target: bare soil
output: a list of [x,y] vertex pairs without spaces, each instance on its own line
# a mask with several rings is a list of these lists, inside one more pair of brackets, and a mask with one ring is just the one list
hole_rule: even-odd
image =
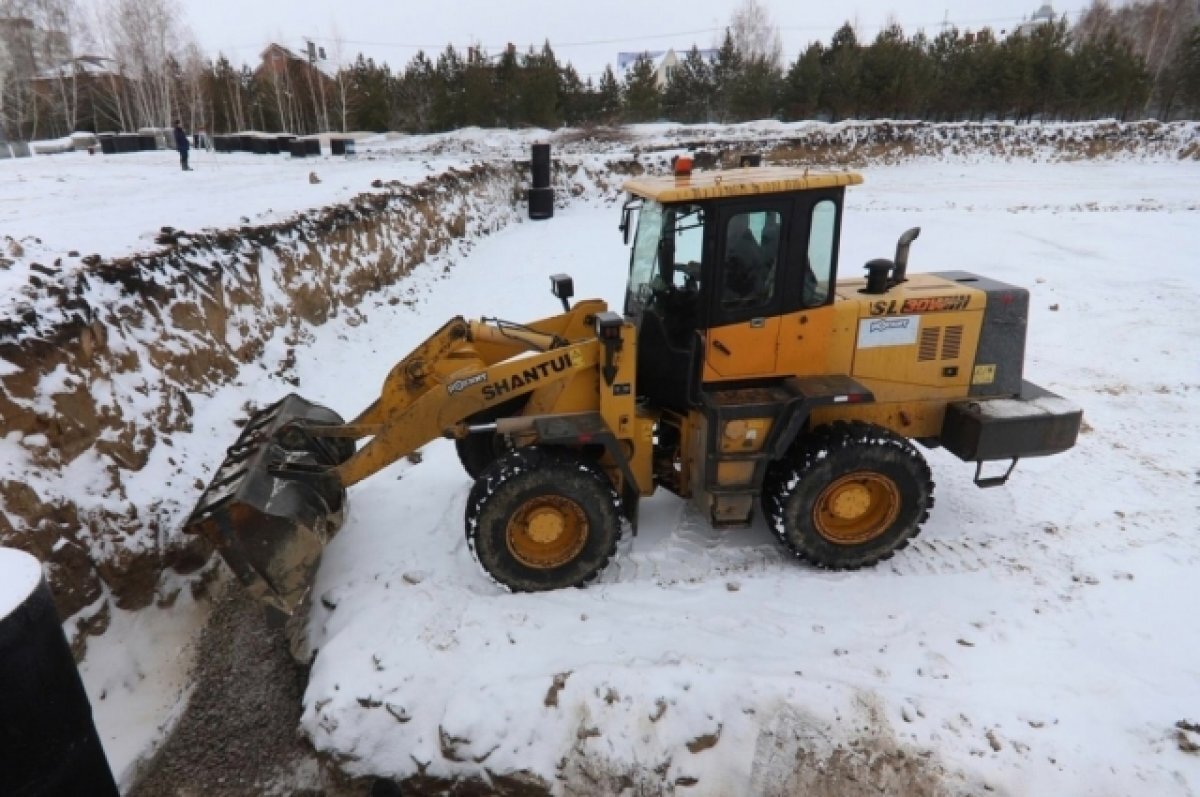
[[281,632],[269,626],[259,606],[235,583],[228,583],[217,599],[209,624],[201,636],[193,676],[193,690],[189,704],[170,737],[140,771],[128,797],[260,797],[264,795],[306,795],[310,797],[364,797],[372,793],[371,784],[351,782],[324,763],[298,731],[306,675],[291,658]]
[[338,771],[335,765],[318,754],[298,730],[307,673],[290,655],[284,631],[269,624],[260,606],[232,579],[220,589],[208,625],[202,633],[193,670],[191,699],[169,738],[139,770],[126,797],[405,797],[444,795],[448,797],[544,797],[548,790],[519,776],[494,776],[489,783],[418,776],[398,783],[382,779],[352,779]]

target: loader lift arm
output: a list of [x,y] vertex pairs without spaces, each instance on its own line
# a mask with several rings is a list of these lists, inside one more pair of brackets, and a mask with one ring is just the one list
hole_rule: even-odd
[[[502,331],[502,327],[455,318],[394,367],[386,379],[379,398],[350,423],[340,426],[317,426],[308,428],[313,435],[357,439],[371,437],[368,443],[335,469],[341,487],[351,487],[439,436],[456,436],[466,431],[458,426],[472,415],[505,401],[527,394],[596,367],[601,348],[593,341],[569,344],[564,339],[530,330]],[[483,340],[499,346],[526,347],[530,355],[489,364],[470,343]]]
[[[347,488],[369,477],[439,436],[467,435],[467,418],[502,403],[596,373],[605,348],[590,332],[595,316],[605,309],[603,302],[581,302],[568,312],[528,324],[452,319],[391,368],[377,399],[347,424],[332,411],[293,395],[252,416],[183,527],[186,532],[202,534],[216,545],[241,581],[265,603],[290,614],[303,599],[323,547],[339,527]],[[367,440],[357,451],[350,441]]]

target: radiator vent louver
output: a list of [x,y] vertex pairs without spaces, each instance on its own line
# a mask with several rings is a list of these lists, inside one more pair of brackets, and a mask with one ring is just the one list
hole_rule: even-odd
[[922,362],[932,361],[937,358],[938,346],[942,329],[939,327],[926,327],[921,330],[917,361]]
[[960,354],[963,332],[963,325],[949,326],[945,330],[945,335],[942,344],[942,349],[941,360],[957,360]]

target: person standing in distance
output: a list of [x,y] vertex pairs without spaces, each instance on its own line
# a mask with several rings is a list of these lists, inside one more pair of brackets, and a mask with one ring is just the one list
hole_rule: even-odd
[[189,146],[190,148],[188,137],[182,128],[180,120],[176,120],[174,124],[174,139],[180,158],[182,170],[187,171],[191,170],[188,164]]

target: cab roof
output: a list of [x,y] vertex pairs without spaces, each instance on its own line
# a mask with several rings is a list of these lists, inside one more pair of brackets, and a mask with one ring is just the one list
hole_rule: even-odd
[[775,194],[857,185],[863,182],[862,176],[854,172],[815,171],[807,168],[787,167],[747,167],[711,172],[695,173],[685,177],[668,176],[635,178],[624,183],[624,190],[634,195],[664,203],[671,203],[750,195]]

